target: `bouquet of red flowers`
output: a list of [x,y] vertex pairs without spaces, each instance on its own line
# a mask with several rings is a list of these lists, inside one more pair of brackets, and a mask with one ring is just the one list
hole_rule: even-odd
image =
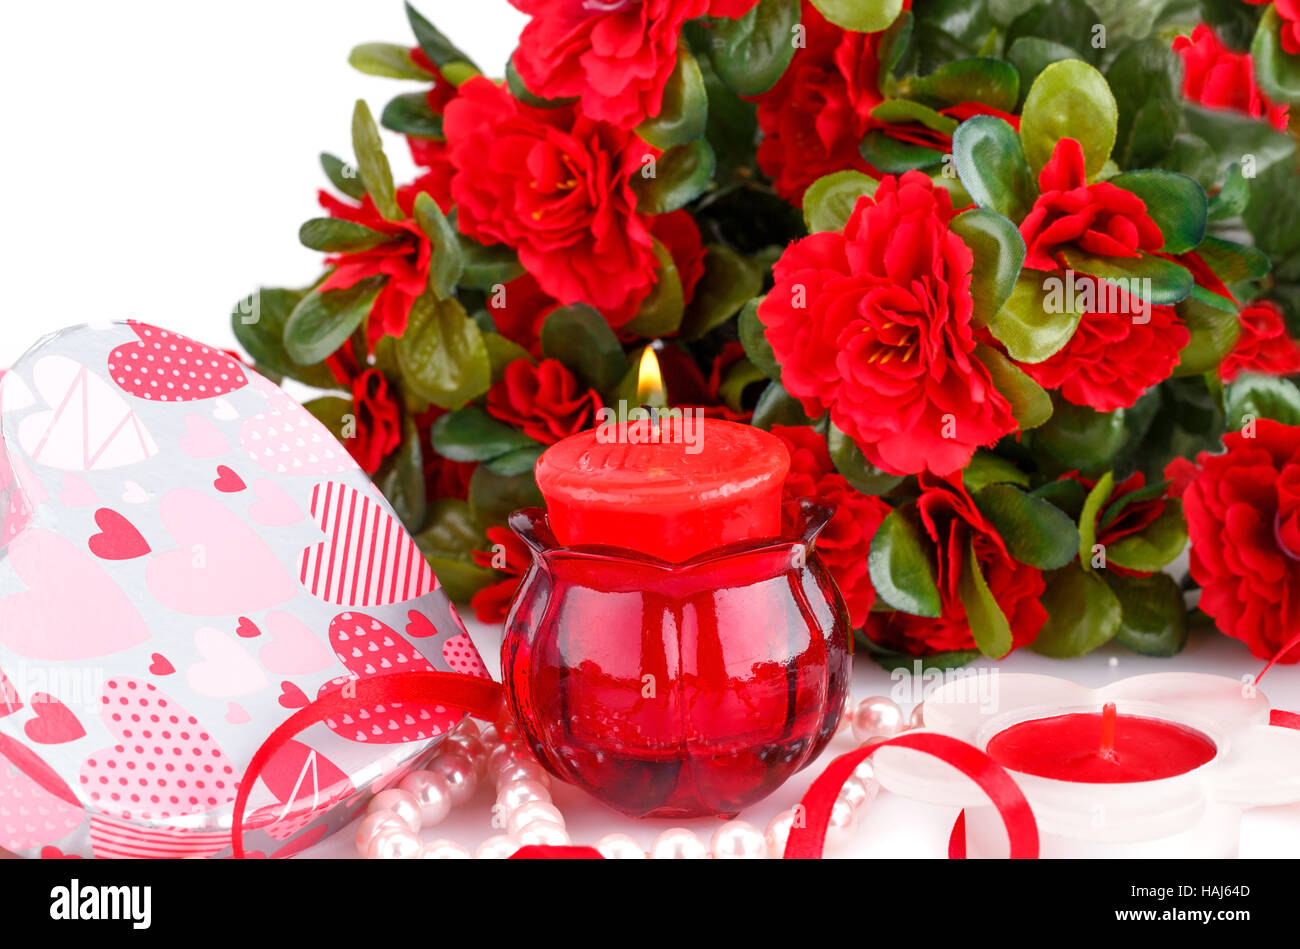
[[[1300,1],[1058,0],[511,0],[530,19],[503,79],[489,78],[409,4],[416,45],[362,44],[350,56],[358,70],[419,84],[386,104],[377,123],[364,101],[353,112],[351,159],[324,155],[323,215],[302,225],[300,241],[324,254],[324,275],[307,289],[260,289],[234,311],[234,331],[260,370],[326,391],[306,406],[337,434],[392,501],[451,593],[487,620],[502,616],[528,556],[503,525],[508,511],[540,501],[531,469],[544,447],[595,423],[602,407],[635,397],[640,351],[656,346],[669,403],[764,427],[791,448],[788,495],[826,498],[838,512],[818,543],[864,643],[880,660],[953,664],[1026,646],[1052,656],[1079,656],[1113,639],[1145,654],[1173,655],[1188,635],[1182,587],[1166,569],[1191,541],[1191,580],[1203,588],[1199,606],[1228,634],[1270,657],[1300,632],[1300,389],[1287,377],[1300,370],[1300,177],[1287,106],[1300,102]],[[380,127],[403,136],[421,174],[400,187],[390,172]]]

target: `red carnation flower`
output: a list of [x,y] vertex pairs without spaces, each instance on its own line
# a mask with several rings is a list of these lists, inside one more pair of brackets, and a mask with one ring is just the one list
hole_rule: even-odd
[[[427,138],[407,136],[408,147],[414,163],[426,169],[423,180],[426,189],[446,214],[452,206],[450,187],[454,169],[449,159],[447,144],[444,138]],[[425,95],[426,104],[433,113],[440,116],[444,114],[446,106],[456,96],[456,87],[440,76]],[[410,50],[413,61],[434,73],[438,73],[437,67],[431,62],[418,46]]]
[[479,590],[471,599],[471,605],[478,620],[485,623],[500,622],[506,618],[511,602],[521,580],[531,564],[531,553],[522,540],[510,529],[503,527],[490,527],[486,530],[487,538],[495,545],[493,550],[471,552],[474,563],[481,567],[495,569],[504,578]]
[[[1146,488],[1145,476],[1140,472],[1136,472],[1114,487],[1097,512],[1095,542],[1107,549],[1126,537],[1143,531],[1164,514],[1168,489],[1153,497],[1146,497],[1141,494]],[[1062,477],[1077,481],[1090,493],[1097,484],[1095,480],[1085,478],[1073,470]],[[1148,576],[1149,572],[1137,571],[1108,563],[1107,570],[1126,576]],[[1113,508],[1116,512],[1106,524],[1102,523]]]
[[1020,232],[1027,246],[1026,267],[1039,270],[1055,270],[1064,265],[1059,253],[1063,246],[1072,245],[1090,254],[1106,257],[1139,257],[1141,251],[1156,251],[1164,244],[1164,238],[1159,228],[1147,213],[1145,203],[1136,195],[1108,182],[1087,183],[1081,144],[1074,139],[1064,138],[1058,141],[1051,158],[1040,172],[1038,181],[1041,194],[1020,226]]
[[[1261,418],[1256,424],[1252,438],[1243,432],[1230,433],[1224,437],[1225,453],[1198,455],[1199,474],[1186,489],[1183,498],[1191,543],[1190,572],[1202,589],[1199,607],[1213,618],[1222,633],[1245,642],[1256,657],[1270,658],[1300,632],[1300,428]],[[1300,662],[1300,650],[1292,650],[1281,661]]]
[[973,357],[971,278],[973,255],[961,239],[947,228],[953,214],[949,195],[922,173],[913,171],[898,178],[885,176],[873,196],[860,198],[843,233],[816,233],[791,245],[774,266],[775,286],[760,305],[759,316],[782,368],[784,384],[814,418],[829,409],[833,423],[856,441],[869,462],[891,473],[910,474],[926,470],[945,475],[966,466],[977,447],[991,444],[1017,427],[1008,402],[994,387],[987,368]]
[[737,18],[748,12],[758,0],[511,0],[512,5],[532,18],[522,32],[513,63],[530,92],[547,99],[579,98],[582,111],[591,118],[629,129],[660,113],[665,87],[676,65],[681,32],[685,21],[704,15]]
[[892,650],[917,655],[977,648],[959,593],[961,571],[973,543],[978,564],[991,593],[1008,621],[1013,641],[1012,650],[1033,642],[1048,616],[1039,599],[1046,587],[1041,571],[1012,559],[996,529],[984,518],[957,477],[947,481],[927,475],[921,475],[922,494],[916,503],[922,529],[937,549],[936,580],[942,603],[941,615],[935,619],[900,612],[870,612],[864,631],[872,641]]
[[631,319],[657,280],[651,234],[643,217],[635,211],[636,198],[629,181],[645,155],[656,153],[633,135],[583,117],[572,108],[538,109],[525,106],[487,79],[478,76],[464,83],[446,110],[445,128],[456,173],[452,185],[461,232],[486,243],[503,243],[517,250],[522,265],[535,276],[541,289],[561,303],[586,302],[601,310],[612,325],[619,326]]
[[677,269],[683,292],[683,299],[688,305],[693,298],[695,289],[705,270],[705,251],[699,229],[692,215],[687,210],[679,210],[649,218],[649,226],[653,237],[661,242],[668,251]]
[[1233,382],[1242,371],[1279,376],[1300,372],[1300,348],[1288,335],[1280,307],[1271,301],[1260,301],[1243,307],[1238,314],[1241,330],[1237,343],[1220,365],[1220,376],[1224,382]]
[[1280,37],[1283,50],[1290,55],[1300,55],[1300,0],[1274,0],[1274,7],[1281,21]]
[[603,403],[594,390],[584,388],[574,375],[557,359],[544,359],[535,366],[527,359],[520,358],[507,365],[503,378],[489,389],[485,408],[490,415],[520,430],[543,445],[553,444],[570,435],[594,425],[597,413]]
[[[1184,65],[1183,95],[1189,100],[1211,108],[1229,109],[1245,113],[1254,118],[1265,117],[1269,123],[1279,130],[1287,129],[1289,108],[1285,105],[1273,105],[1261,94],[1254,77],[1253,62],[1250,54],[1234,52],[1224,45],[1208,25],[1198,24],[1190,38],[1181,35],[1174,39],[1172,49],[1181,55]],[[1299,39],[1300,25],[1292,21],[1290,31],[1283,29],[1283,41],[1285,45],[1288,35],[1295,41]],[[1282,8],[1284,4],[1299,14],[1297,0],[1278,0],[1278,10],[1286,18]]]
[[555,299],[543,291],[533,274],[525,272],[496,291],[488,298],[488,311],[498,332],[523,348],[536,358],[542,357],[540,335],[545,320],[559,305]]
[[844,477],[834,472],[824,438],[809,427],[772,426],[771,432],[785,443],[791,455],[791,468],[784,487],[786,500],[813,498],[831,503],[835,512],[818,537],[815,548],[844,597],[853,627],[860,628],[865,624],[876,595],[868,571],[868,556],[872,539],[891,508],[881,498],[861,494]]
[[1046,360],[1035,364],[1020,364],[1020,368],[1046,389],[1059,389],[1065,400],[1104,412],[1132,406],[1149,387],[1170,377],[1182,350],[1190,340],[1190,333],[1171,306],[1147,304],[1115,286],[1087,275],[1075,274],[1073,280],[1085,300],[1089,292],[1094,303],[1086,308],[1075,332],[1065,346]]
[[353,412],[355,419],[355,434],[344,439],[348,451],[367,474],[373,475],[380,467],[386,457],[400,446],[402,439],[401,408],[383,373],[375,369],[368,369],[354,379],[352,385]]
[[319,202],[331,217],[352,222],[389,236],[389,241],[364,250],[334,254],[326,257],[326,264],[334,269],[317,288],[322,291],[347,288],[369,277],[383,275],[388,279],[372,304],[367,325],[367,339],[371,348],[384,335],[400,336],[405,330],[411,305],[426,290],[431,253],[431,242],[411,217],[415,200],[420,193],[427,192],[438,201],[436,176],[426,175],[411,184],[397,189],[396,199],[405,216],[402,220],[388,221],[377,211],[370,196],[366,194],[358,205],[346,202],[324,191],[319,191]]

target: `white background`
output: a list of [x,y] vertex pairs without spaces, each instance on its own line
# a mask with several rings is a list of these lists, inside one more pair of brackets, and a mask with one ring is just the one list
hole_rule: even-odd
[[[7,4],[0,46],[4,222],[0,230],[0,366],[7,365],[42,334],[79,321],[136,317],[224,346],[234,345],[227,318],[233,303],[259,285],[302,285],[317,275],[320,256],[297,245],[299,223],[318,214],[314,192],[325,182],[316,159],[322,149],[349,156],[349,123],[354,99],[364,96],[377,114],[389,97],[415,85],[363,76],[345,63],[350,47],[364,41],[412,42],[400,0],[227,0],[219,5],[153,0],[123,3],[65,0],[59,3]],[[1238,644],[1212,636],[1194,641],[1176,664],[1140,658],[1115,647],[1080,662],[1057,663],[1027,654],[1014,656],[1002,666],[1009,671],[1049,672],[1095,686],[1125,675],[1174,669],[1240,676],[1262,666]],[[942,856],[953,813],[884,795],[875,805],[846,853],[881,856]],[[487,71],[501,73],[524,19],[503,0],[426,0],[416,5]],[[1300,851],[1300,807],[1250,813],[1244,825],[1242,855],[1294,855]],[[629,830],[647,845],[663,823],[624,821],[568,787],[556,791],[577,842],[588,842],[613,829]],[[488,835],[488,796],[484,794],[437,831],[472,847]],[[813,767],[744,817],[760,825],[799,797],[818,769]],[[1300,710],[1300,668],[1275,668],[1265,689],[1279,706]],[[857,662],[854,696],[889,692],[889,679],[868,661]],[[498,631],[469,624],[490,668],[496,672]],[[388,152],[399,179],[413,170],[401,141],[390,135]],[[352,853],[342,833],[312,852],[340,856]],[[717,822],[699,821],[693,825],[706,838]],[[848,750],[841,737],[832,751]]]

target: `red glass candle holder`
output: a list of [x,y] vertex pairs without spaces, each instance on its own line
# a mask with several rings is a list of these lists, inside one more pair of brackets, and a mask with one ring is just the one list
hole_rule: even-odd
[[804,500],[783,537],[728,545],[676,564],[628,550],[604,546],[559,546],[541,508],[515,512],[509,523],[533,551],[533,561],[512,603],[502,648],[502,674],[515,720],[534,753],[552,772],[627,815],[639,817],[731,816],[766,796],[818,755],[837,729],[849,686],[851,653],[849,620],[841,595],[814,550],[815,538],[834,510],[827,504]]

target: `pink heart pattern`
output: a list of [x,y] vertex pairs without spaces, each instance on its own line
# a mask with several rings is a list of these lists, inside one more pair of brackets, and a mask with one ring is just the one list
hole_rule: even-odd
[[36,717],[25,724],[24,731],[30,741],[40,744],[60,744],[76,740],[86,735],[85,729],[72,711],[59,699],[46,693],[36,692],[30,698],[32,711],[36,713]]
[[316,476],[355,471],[357,466],[350,456],[321,423],[282,390],[259,377],[255,377],[255,384],[270,405],[269,409],[244,421],[240,431],[240,444],[251,460],[266,470],[281,474]]
[[437,580],[415,543],[399,522],[377,501],[349,486],[338,482],[326,482],[314,486],[310,503],[310,513],[326,536],[327,541],[304,550],[300,560],[300,581],[313,596],[341,606],[378,606],[418,598],[438,588]]
[[[367,614],[346,612],[335,617],[330,626],[329,637],[337,657],[352,675],[334,678],[320,688],[318,699],[341,689],[350,681],[399,672],[432,672],[434,668],[403,636]],[[464,716],[463,712],[432,703],[389,703],[375,705],[325,720],[325,725],[344,738],[363,743],[387,744],[424,740],[441,735],[453,728]]]
[[71,790],[48,765],[23,745],[10,737],[0,734],[0,846],[11,851],[48,844],[61,838],[77,828],[83,820],[83,809]]
[[467,633],[461,633],[450,638],[444,643],[442,651],[443,658],[455,672],[481,678],[491,678],[478,652]]
[[127,321],[140,341],[116,347],[109,355],[107,365],[110,376],[123,391],[138,398],[166,402],[185,402],[218,397],[243,388],[248,380],[236,361],[219,350],[199,343],[185,336],[137,321]]

